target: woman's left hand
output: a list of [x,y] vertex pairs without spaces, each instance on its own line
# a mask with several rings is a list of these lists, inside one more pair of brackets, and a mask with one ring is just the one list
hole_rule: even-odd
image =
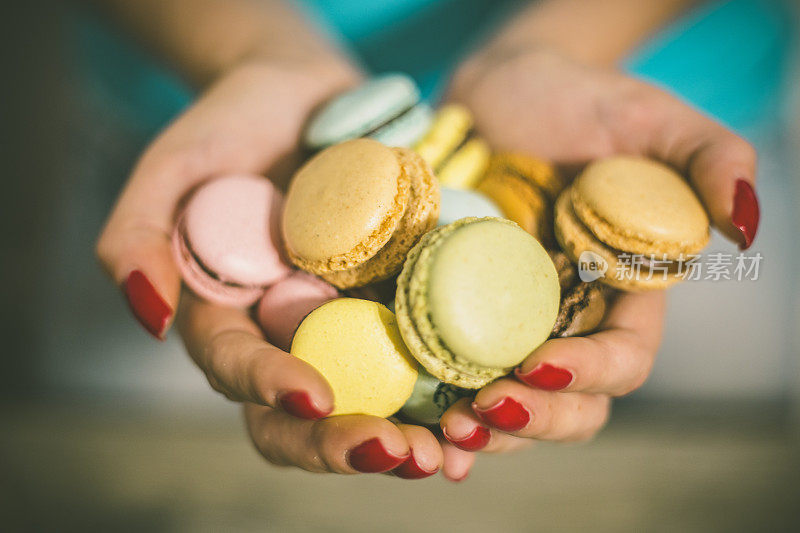
[[[450,97],[467,105],[475,115],[476,128],[495,148],[520,151],[552,161],[568,176],[594,158],[618,154],[637,154],[661,160],[684,174],[703,202],[717,228],[744,249],[752,243],[758,224],[758,204],[754,193],[756,153],[746,141],[662,90],[610,70],[597,69],[575,63],[551,51],[530,47],[497,57],[485,54],[467,62],[455,76]],[[628,394],[643,384],[651,370],[660,341],[665,310],[665,293],[620,293],[597,333],[589,336],[548,340],[525,360],[512,377],[500,379],[480,390],[473,403],[463,400],[447,410],[440,423],[444,433],[454,445],[468,450],[503,451],[525,446],[531,440],[577,441],[589,439],[603,427],[609,415],[611,398]],[[465,456],[444,466],[447,477],[461,477],[468,471],[474,458]]]

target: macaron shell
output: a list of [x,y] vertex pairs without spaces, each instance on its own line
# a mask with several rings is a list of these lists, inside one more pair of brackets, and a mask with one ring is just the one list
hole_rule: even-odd
[[[503,375],[503,371],[499,369],[488,369],[466,364],[459,364],[457,370],[455,357],[429,333],[427,340],[423,338],[415,322],[415,316],[419,313],[424,313],[427,307],[423,298],[415,298],[412,303],[411,296],[413,292],[424,292],[425,288],[424,278],[425,270],[417,271],[417,265],[422,255],[430,255],[430,250],[442,236],[452,230],[458,223],[437,228],[424,236],[418,244],[410,252],[400,275],[397,280],[397,288],[395,300],[395,311],[399,328],[406,346],[427,372],[443,382],[470,389],[477,389]],[[464,219],[464,223],[471,219]]]
[[411,396],[417,377],[417,364],[403,343],[394,315],[382,305],[374,302],[349,298],[341,298],[324,304],[313,311],[305,318],[298,329],[292,342],[291,353],[315,367],[328,381],[334,393],[334,415],[363,414],[386,417],[396,412]]
[[406,112],[395,118],[379,128],[373,133],[369,135],[369,137],[391,147],[400,147],[407,148],[411,147],[418,142],[421,137],[427,132],[433,119],[433,112],[428,104],[418,104]]
[[437,176],[442,185],[457,188],[474,188],[483,176],[488,166],[490,154],[489,146],[483,139],[474,138],[469,140],[457,151],[448,158],[437,171]]
[[564,182],[551,164],[545,161],[522,153],[509,151],[503,151],[492,154],[486,176],[496,172],[501,174],[514,176],[529,183],[542,191],[549,200],[554,202],[564,187]]
[[361,85],[334,98],[319,111],[311,120],[304,134],[305,144],[314,150],[337,143],[362,136],[408,109],[418,102],[420,97],[419,91],[414,81],[404,74],[393,73],[374,78]]
[[364,262],[376,254],[389,240],[402,219],[408,202],[410,179],[403,171],[395,152],[377,141],[366,139],[357,139],[333,146],[317,154],[298,171],[291,181],[284,208],[283,228],[286,245],[292,262],[304,270],[320,275],[334,271],[347,269]]
[[439,226],[443,226],[467,217],[503,217],[503,214],[497,206],[489,198],[477,191],[465,189],[455,189],[447,187],[441,187],[441,206],[438,223]]
[[430,129],[414,148],[433,168],[437,168],[462,142],[467,136],[473,124],[473,117],[467,108],[458,104],[448,104],[443,106],[436,112]]
[[698,198],[683,178],[665,165],[643,158],[619,156],[597,161],[589,165],[572,185],[572,206],[579,219],[601,241],[613,248],[639,254],[665,254],[675,260],[682,254],[696,254],[707,244],[709,239],[709,219]]
[[629,277],[616,275],[618,267],[617,252],[600,242],[583,224],[573,210],[571,189],[566,189],[556,201],[555,212],[555,236],[561,248],[574,264],[578,264],[580,256],[584,251],[590,251],[601,257],[607,264],[606,274],[600,278],[601,282],[612,287],[628,291],[655,290],[664,289],[682,280],[678,274],[662,275],[654,275],[647,279],[647,275],[633,276]]
[[488,219],[464,226],[450,235],[431,258],[429,266],[428,294],[429,316],[438,337],[458,358],[483,367],[508,368],[518,364],[548,337],[558,313],[559,297],[558,275],[552,262],[542,246],[517,226],[499,219]]
[[440,380],[466,388],[478,388],[505,374],[545,340],[549,335],[558,313],[559,301],[558,277],[550,258],[538,242],[512,222],[494,218],[466,218],[428,233],[411,252],[398,281],[396,307],[400,329],[410,350],[429,372]]
[[384,280],[399,272],[410,249],[418,242],[421,237],[435,226],[439,216],[440,198],[438,185],[431,169],[416,152],[403,148],[393,148],[402,170],[403,180],[410,183],[408,203],[404,214],[388,243],[372,257],[365,262],[346,270],[332,272],[321,274],[324,279],[339,288],[353,288]]
[[171,244],[174,260],[177,265],[184,283],[196,294],[207,301],[221,305],[235,307],[248,307],[256,302],[264,292],[264,288],[260,286],[236,286],[223,283],[218,279],[211,276],[197,261],[186,243],[182,229],[183,221],[180,220],[172,235]]
[[189,200],[182,216],[182,227],[186,244],[203,266],[222,282],[231,282],[239,285],[265,286],[289,274],[290,268],[284,261],[280,251],[283,247],[280,238],[279,224],[282,201],[281,195],[269,180],[259,176],[243,175],[232,175],[213,180],[200,187]]
[[291,275],[268,288],[261,299],[258,308],[258,320],[268,339],[272,344],[284,350],[289,350],[293,336],[303,318],[316,308],[325,303],[338,297],[338,292],[334,287],[314,276],[300,271],[295,271]]
[[517,178],[506,174],[492,173],[482,180],[477,189],[494,201],[501,209],[504,217],[515,222],[541,242],[549,235],[551,214],[543,194],[533,185]]

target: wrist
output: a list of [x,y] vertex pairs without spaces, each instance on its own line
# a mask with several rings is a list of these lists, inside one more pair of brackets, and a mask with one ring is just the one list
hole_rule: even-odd
[[269,87],[269,90],[281,95],[281,99],[291,100],[296,107],[310,109],[337,93],[359,84],[364,78],[363,73],[348,62],[323,60],[286,60],[253,55],[242,59],[225,71],[221,78],[227,80],[234,78],[246,79],[258,87]]

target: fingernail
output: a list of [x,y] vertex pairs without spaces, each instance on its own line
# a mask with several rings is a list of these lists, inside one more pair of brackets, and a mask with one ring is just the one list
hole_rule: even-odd
[[523,382],[533,387],[550,391],[556,391],[564,389],[571,384],[574,378],[573,374],[568,370],[545,363],[540,363],[530,372],[523,374],[519,368],[515,369],[515,375]]
[[292,391],[280,394],[279,399],[280,404],[283,410],[291,415],[296,417],[310,420],[314,420],[322,418],[328,415],[332,411],[321,411],[312,401],[308,393],[301,391]]
[[402,456],[395,455],[385,449],[378,438],[373,438],[362,443],[349,451],[348,456],[348,462],[352,468],[363,473],[379,473],[394,469],[406,460],[411,455],[408,453]]
[[470,452],[481,450],[487,445],[490,439],[491,435],[490,429],[482,426],[476,426],[467,436],[460,439],[456,439],[448,435],[447,430],[443,428],[443,434],[448,441],[458,448]]
[[530,413],[517,401],[509,397],[505,397],[499,402],[487,409],[482,409],[473,402],[472,407],[474,411],[483,421],[496,428],[506,432],[510,432],[517,431],[527,426],[530,421]]
[[758,228],[760,215],[759,203],[753,188],[747,181],[740,179],[736,182],[732,219],[733,225],[741,232],[742,238],[742,242],[740,242],[740,249],[744,250],[750,247],[755,237]]
[[437,466],[433,471],[423,469],[416,461],[412,450],[409,457],[401,464],[392,471],[393,474],[403,479],[409,479],[409,480],[426,478],[437,473],[439,469]]
[[133,270],[126,279],[123,286],[129,306],[140,324],[152,335],[160,340],[164,340],[164,331],[173,313],[169,305],[163,300],[147,277],[139,270]]

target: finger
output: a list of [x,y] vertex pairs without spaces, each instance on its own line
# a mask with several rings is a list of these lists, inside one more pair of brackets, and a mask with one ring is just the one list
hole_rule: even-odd
[[617,103],[618,116],[613,122],[616,144],[624,150],[650,155],[671,165],[687,176],[702,200],[716,227],[743,249],[749,247],[755,237],[759,221],[759,206],[755,191],[757,154],[749,143],[720,124],[667,93],[638,82],[633,82],[632,90]]
[[563,394],[533,389],[510,378],[504,378],[487,385],[477,394],[472,407],[482,422],[497,430],[520,437],[557,441],[579,441],[588,439],[601,429],[607,420],[610,406],[609,396],[580,393]]
[[187,292],[183,298],[181,312],[178,316],[178,325],[188,352],[200,368],[205,372],[212,387],[236,401],[245,401],[273,407],[279,407],[295,416],[311,419],[321,418],[333,410],[334,402],[332,390],[322,375],[309,364],[267,343],[262,337],[257,325],[249,319],[245,311],[216,305],[206,302]]
[[612,396],[621,396],[639,388],[645,381],[651,370],[662,335],[666,296],[662,290],[637,293],[620,293],[605,318],[598,333],[584,337],[568,337],[548,340],[530,355],[515,372],[516,377],[525,384],[539,389],[608,394]]
[[410,456],[399,466],[391,471],[394,475],[403,479],[420,479],[431,476],[438,472],[441,467],[443,458],[441,446],[431,431],[421,426],[406,424],[399,424],[398,427],[405,437],[410,447]]
[[522,439],[491,429],[476,414],[472,408],[471,399],[463,398],[457,402],[447,410],[440,421],[443,436],[452,445],[464,451],[479,451],[489,453],[499,453],[512,451],[530,446],[530,440]]
[[465,481],[476,459],[476,454],[457,448],[443,437],[439,437],[442,449],[443,457],[442,473],[448,481],[457,482]]
[[270,408],[247,403],[245,407],[245,414],[251,438],[259,452],[271,463],[284,466],[293,465],[312,472],[331,472],[344,474],[385,472],[397,467],[410,457],[409,444],[402,431],[389,421],[378,417],[362,415],[337,416],[315,421],[301,420]]
[[164,161],[153,162],[153,158],[145,156],[131,176],[101,234],[96,246],[96,254],[107,273],[123,290],[134,315],[147,331],[161,339],[171,324],[180,294],[181,278],[173,259],[170,240],[176,207],[184,194],[205,175],[195,175],[188,155],[175,155]]
[[471,399],[463,398],[454,403],[442,416],[440,422],[442,433],[446,440],[456,447],[462,450],[472,452],[483,450],[491,441],[494,436],[492,430],[477,417],[471,407]]

